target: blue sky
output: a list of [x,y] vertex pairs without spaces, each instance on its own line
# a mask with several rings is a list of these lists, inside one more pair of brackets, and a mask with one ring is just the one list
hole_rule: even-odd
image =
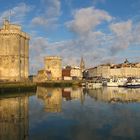
[[10,21],[21,25],[23,30],[29,34],[31,38],[30,41],[30,73],[36,73],[38,69],[43,68],[44,56],[56,55],[63,57],[63,65],[79,65],[81,56],[83,56],[87,67],[92,67],[104,63],[121,63],[126,57],[130,61],[135,62],[139,62],[140,60],[140,0],[14,0],[10,1],[6,0],[0,0],[0,24],[2,24],[3,18],[8,16],[11,10]]

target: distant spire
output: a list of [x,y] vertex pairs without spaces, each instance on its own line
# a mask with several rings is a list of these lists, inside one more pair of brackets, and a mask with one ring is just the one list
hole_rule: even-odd
[[127,59],[127,57],[124,62],[126,64],[130,63],[129,62]]
[[82,70],[83,72],[85,68],[85,65],[83,57],[81,57],[80,67]]

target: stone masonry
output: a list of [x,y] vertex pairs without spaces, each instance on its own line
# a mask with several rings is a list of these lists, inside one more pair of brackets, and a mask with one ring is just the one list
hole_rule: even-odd
[[0,30],[0,80],[3,81],[22,81],[28,78],[29,70],[29,35],[21,30],[21,26],[12,24],[7,20],[5,20],[3,25],[1,29]]

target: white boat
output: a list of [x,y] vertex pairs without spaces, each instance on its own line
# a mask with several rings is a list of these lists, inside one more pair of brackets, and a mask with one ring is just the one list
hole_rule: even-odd
[[102,87],[102,83],[93,83],[92,87],[95,88],[101,88]]
[[107,86],[110,87],[118,87],[118,83],[117,80],[111,79],[107,82]]
[[101,88],[102,87],[102,83],[100,83],[88,82],[86,87],[90,89]]
[[140,88],[140,79],[132,79],[132,80],[127,83],[126,82],[126,87],[129,88]]
[[116,81],[118,82],[118,87],[125,87],[127,82],[128,82],[127,78],[120,78]]
[[111,81],[107,82],[107,86],[110,87],[122,87],[126,85],[127,81],[127,79],[125,78],[121,78],[114,80],[115,79],[111,79],[109,80]]

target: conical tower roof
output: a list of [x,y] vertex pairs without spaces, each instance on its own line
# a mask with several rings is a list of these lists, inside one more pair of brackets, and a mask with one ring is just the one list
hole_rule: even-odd
[[83,57],[81,57],[80,67],[82,70],[82,72],[85,68],[85,63]]

